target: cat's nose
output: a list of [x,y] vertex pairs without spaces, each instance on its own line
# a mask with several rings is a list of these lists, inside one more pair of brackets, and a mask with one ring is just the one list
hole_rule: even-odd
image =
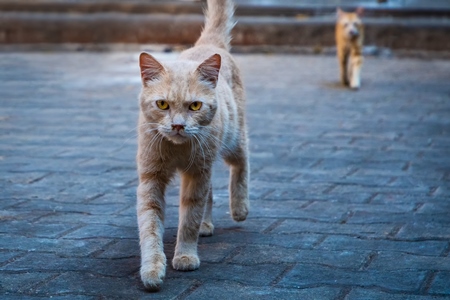
[[172,126],[172,130],[174,130],[179,131],[184,130],[185,126],[180,124],[173,124]]
[[354,30],[350,31],[351,38],[352,37],[358,37],[359,36],[359,32],[357,30]]

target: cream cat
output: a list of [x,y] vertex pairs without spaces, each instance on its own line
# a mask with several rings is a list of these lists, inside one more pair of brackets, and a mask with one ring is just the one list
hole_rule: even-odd
[[345,12],[338,8],[337,13],[338,18],[336,23],[335,34],[337,52],[340,68],[340,76],[342,84],[349,86],[353,89],[358,89],[360,86],[360,74],[363,61],[362,51],[364,35],[364,29],[360,18],[363,13],[363,9],[359,8],[354,12],[351,13]]
[[248,186],[249,169],[245,117],[245,96],[240,74],[235,62],[228,51],[230,46],[230,32],[234,24],[231,20],[234,8],[231,1],[208,0],[205,27],[194,47],[183,52],[177,61],[163,63],[146,53],[140,54],[140,64],[142,83],[138,132],[138,145],[137,162],[139,177],[139,184],[137,192],[137,213],[139,229],[141,253],[141,278],[146,288],[154,291],[160,288],[166,272],[166,257],[163,250],[164,212],[165,204],[164,195],[167,184],[178,170],[181,180],[178,235],[172,265],[174,269],[185,271],[198,269],[200,262],[197,252],[198,235],[208,236],[213,234],[212,211],[213,198],[211,180],[212,164],[219,154],[230,167],[229,194],[231,216],[236,221],[244,221],[249,211]]

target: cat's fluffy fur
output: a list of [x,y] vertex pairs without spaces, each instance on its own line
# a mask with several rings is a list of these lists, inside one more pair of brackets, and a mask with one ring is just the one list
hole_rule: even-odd
[[208,5],[204,30],[193,48],[183,51],[177,61],[163,63],[146,53],[140,55],[140,64],[142,83],[138,132],[138,145],[137,162],[139,177],[139,184],[137,192],[137,213],[139,229],[141,253],[141,279],[148,290],[158,290],[162,283],[166,269],[166,258],[163,248],[164,195],[166,187],[177,170],[181,178],[179,221],[176,247],[172,263],[173,268],[177,270],[196,270],[201,263],[197,254],[197,243],[199,234],[205,236],[212,235],[214,229],[211,213],[213,201],[211,180],[212,164],[219,154],[230,167],[230,176],[229,187],[231,216],[236,221],[246,220],[249,208],[248,191],[247,187],[249,172],[246,128],[245,119],[245,100],[244,89],[239,70],[229,51],[234,7],[231,1],[208,0]]
[[361,83],[360,76],[363,60],[362,51],[364,35],[364,28],[360,17],[363,13],[363,9],[359,8],[354,12],[345,12],[338,8],[337,11],[337,20],[335,30],[335,36],[337,49],[337,53],[340,69],[340,78],[343,85],[348,86],[353,89],[359,89]]

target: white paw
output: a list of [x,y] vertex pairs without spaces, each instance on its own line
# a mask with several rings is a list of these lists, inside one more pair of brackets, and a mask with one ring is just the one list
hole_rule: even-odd
[[354,80],[351,80],[350,84],[350,88],[356,90],[360,88],[360,80],[358,76],[356,76],[352,79]]
[[360,88],[360,84],[358,83],[354,83],[350,85],[350,88],[354,90],[358,90]]
[[173,258],[172,264],[174,269],[182,271],[190,271],[198,269],[200,265],[200,261],[197,255],[178,255]]
[[208,222],[202,222],[200,227],[199,234],[199,235],[203,237],[212,236],[214,231],[214,226],[212,223]]
[[156,256],[154,260],[150,263],[144,263],[141,267],[140,271],[141,279],[146,289],[150,291],[158,291],[161,287],[163,280],[165,276],[166,266],[166,258],[164,254]]

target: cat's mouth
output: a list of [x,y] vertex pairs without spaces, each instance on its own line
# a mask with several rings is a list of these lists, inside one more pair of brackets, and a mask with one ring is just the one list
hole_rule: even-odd
[[189,140],[189,136],[183,131],[173,131],[166,135],[166,137],[167,139],[175,144],[182,144],[188,141]]

